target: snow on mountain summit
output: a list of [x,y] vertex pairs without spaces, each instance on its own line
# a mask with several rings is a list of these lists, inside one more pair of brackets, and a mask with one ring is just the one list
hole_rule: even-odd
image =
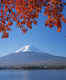
[[37,51],[41,51],[40,50],[31,45],[27,45],[23,47],[17,50],[16,49],[16,53],[23,52],[34,51],[39,52]]
[[23,47],[17,50],[16,49],[16,53],[18,53],[22,51],[23,52],[25,52],[29,50],[30,45],[27,45]]

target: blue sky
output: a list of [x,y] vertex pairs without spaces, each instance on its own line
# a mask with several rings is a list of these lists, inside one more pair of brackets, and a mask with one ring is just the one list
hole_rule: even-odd
[[[45,15],[44,17],[42,13],[40,13],[39,16],[38,22],[39,21],[37,25],[33,25],[35,24],[31,25],[33,26],[33,29],[26,34],[25,35],[20,31],[21,30],[17,28],[14,22],[14,25],[12,26],[12,30],[13,31],[9,32],[9,36],[10,35],[8,39],[2,39],[4,40],[0,39],[0,57],[5,55],[10,54],[14,52],[25,45],[30,44],[31,44],[42,51],[45,52],[55,55],[59,56],[63,56],[66,57],[66,37],[63,36],[66,36],[66,24],[62,23],[63,26],[62,31],[63,32],[56,32],[56,28],[50,29],[45,27],[44,25],[45,21],[47,18]],[[66,18],[66,9],[65,11],[66,8],[65,8],[63,13],[65,16]],[[42,11],[43,13],[43,10]],[[49,31],[51,32],[48,32]]]

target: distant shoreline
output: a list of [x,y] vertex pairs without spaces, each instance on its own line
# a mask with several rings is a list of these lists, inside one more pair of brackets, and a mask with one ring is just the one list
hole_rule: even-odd
[[53,69],[57,70],[66,69],[66,66],[25,66],[19,67],[15,66],[17,67],[11,66],[13,67],[0,67],[0,70],[55,70]]

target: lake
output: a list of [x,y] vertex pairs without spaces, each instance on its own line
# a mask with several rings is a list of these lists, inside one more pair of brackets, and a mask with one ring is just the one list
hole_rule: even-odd
[[66,70],[0,70],[0,80],[66,80]]

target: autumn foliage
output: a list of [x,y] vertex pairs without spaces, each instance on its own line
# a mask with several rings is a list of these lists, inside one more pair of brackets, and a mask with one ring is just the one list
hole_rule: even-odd
[[57,32],[60,32],[62,27],[61,21],[62,23],[62,20],[65,24],[66,23],[66,19],[65,19],[63,14],[62,14],[64,7],[66,4],[66,3],[65,3],[61,0],[0,0],[0,5],[1,3],[0,10],[0,32],[3,33],[2,38],[8,38],[8,33],[11,29],[11,25],[12,27],[14,20],[16,23],[17,27],[21,29],[22,32],[26,33],[28,30],[28,29],[32,29],[32,22],[33,24],[37,24],[36,18],[37,19],[39,17],[39,13],[40,13],[43,6],[45,7],[44,14],[43,12],[44,16],[48,16],[48,18],[45,22],[45,26],[50,27],[48,28],[57,27]]

